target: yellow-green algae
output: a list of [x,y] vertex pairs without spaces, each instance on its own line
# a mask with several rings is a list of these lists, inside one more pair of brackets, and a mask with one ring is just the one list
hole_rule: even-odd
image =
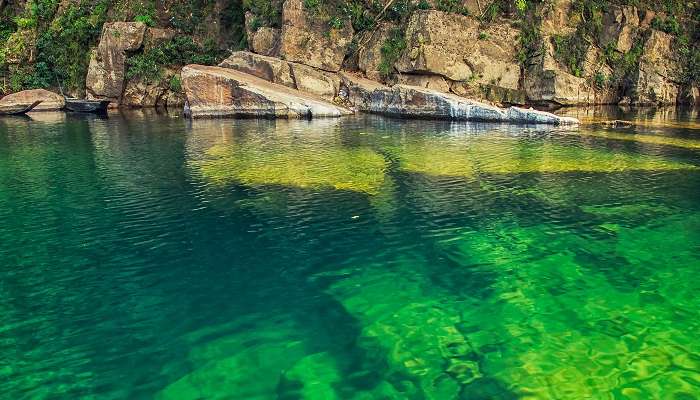
[[437,139],[423,142],[413,141],[388,149],[400,161],[400,168],[407,171],[435,175],[473,177],[481,173],[490,174],[541,173],[597,172],[604,173],[638,170],[668,170],[697,169],[693,165],[668,160],[660,157],[599,149],[572,144],[567,146],[541,141],[535,142],[525,139],[521,142],[516,138],[509,138],[484,136],[459,140],[455,139]]
[[607,139],[629,141],[642,143],[678,147],[693,150],[700,150],[700,140],[698,140],[659,135],[640,134],[636,133],[623,133],[611,131],[582,131],[576,133],[578,134],[586,136],[598,137]]
[[270,146],[250,142],[245,144],[222,144],[216,145],[207,150],[205,159],[191,162],[193,166],[199,170],[203,176],[212,181],[222,184],[236,182],[246,185],[279,185],[306,188],[330,188],[376,194],[383,182],[387,164],[382,156],[367,148],[355,148],[335,147],[319,149],[280,143]]

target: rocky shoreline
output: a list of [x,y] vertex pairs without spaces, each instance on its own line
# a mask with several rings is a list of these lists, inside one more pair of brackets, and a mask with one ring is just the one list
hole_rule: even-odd
[[[215,23],[223,21],[219,9],[208,15],[213,30],[205,38],[168,24],[168,7],[155,10],[163,16],[158,20],[131,22],[107,19],[100,27],[98,39],[90,48],[82,89],[65,88],[73,97],[111,101],[111,107],[165,107],[179,110],[187,103],[188,114],[194,118],[215,117],[310,118],[343,116],[358,111],[400,117],[520,123],[570,124],[576,121],[533,109],[600,104],[643,105],[700,104],[700,92],[695,78],[688,78],[686,61],[675,48],[693,32],[692,23],[684,27],[665,24],[677,17],[657,11],[653,6],[616,4],[602,10],[576,0],[554,0],[549,4],[527,3],[524,10],[503,9],[487,18],[479,2],[464,1],[451,10],[435,2],[407,3],[406,10],[376,9],[364,4],[357,14],[348,14],[346,2],[306,2],[302,0],[275,0],[263,8],[248,6],[235,10],[241,14],[245,50],[229,51],[237,47],[223,40],[226,30]],[[33,60],[4,54],[11,71]],[[213,37],[219,45],[205,56],[202,52]],[[581,17],[593,13],[597,19],[595,27]],[[45,93],[45,103],[58,101]],[[61,8],[53,18],[61,17]],[[1,101],[13,101],[10,95]]]

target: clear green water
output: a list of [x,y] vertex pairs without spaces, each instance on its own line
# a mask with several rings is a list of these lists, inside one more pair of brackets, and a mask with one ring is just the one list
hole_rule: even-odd
[[700,122],[696,113],[661,113],[635,115],[641,124],[631,129],[517,127],[396,120],[366,117],[327,121],[187,121],[157,114],[116,115],[107,120],[51,114],[0,119],[0,397],[10,399],[584,399],[700,399]]

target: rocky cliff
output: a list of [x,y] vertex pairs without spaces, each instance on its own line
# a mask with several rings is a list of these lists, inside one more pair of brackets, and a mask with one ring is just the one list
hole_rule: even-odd
[[181,70],[186,64],[220,65],[331,101],[347,103],[349,88],[342,75],[369,79],[383,85],[407,85],[498,104],[550,106],[614,103],[645,105],[699,103],[700,67],[700,4],[694,1],[600,0],[387,0],[383,1],[289,0],[207,0],[163,1],[49,0],[0,1],[0,92],[5,94],[28,88],[56,88],[58,81],[73,95],[112,100],[115,106],[181,106],[184,100]]

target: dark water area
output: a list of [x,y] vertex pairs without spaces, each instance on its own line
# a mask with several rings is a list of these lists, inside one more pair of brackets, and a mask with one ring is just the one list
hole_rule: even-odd
[[[395,120],[371,116],[316,121],[184,120],[175,115],[136,112],[110,115],[110,119],[52,113],[0,118],[0,397],[10,399],[404,399],[700,399],[700,120],[696,111],[575,109],[564,111],[588,123],[577,128]],[[635,120],[632,128],[605,128],[589,123],[612,118]]]

